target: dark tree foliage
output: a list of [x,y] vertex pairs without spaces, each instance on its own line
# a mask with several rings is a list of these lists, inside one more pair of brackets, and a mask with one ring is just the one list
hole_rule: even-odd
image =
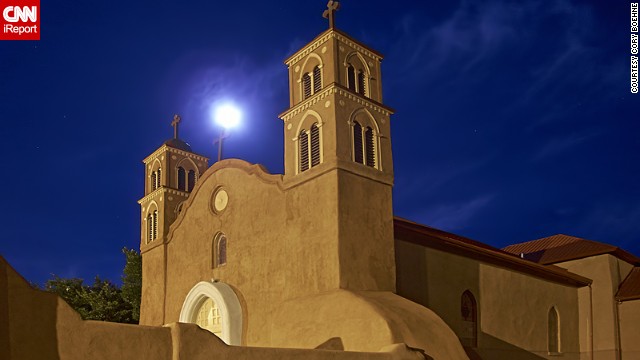
[[125,323],[138,323],[139,317],[141,286],[141,257],[136,251],[124,248],[123,252],[126,257],[126,263],[123,273],[123,287],[119,288],[108,280],[103,280],[96,276],[92,285],[85,285],[82,279],[76,278],[67,279],[56,276],[45,283],[44,290],[55,293],[62,298],[86,320],[98,320]]
[[136,250],[132,249],[123,248],[123,252],[126,257],[126,264],[123,270],[121,294],[123,299],[132,307],[132,318],[136,323],[139,321],[141,297],[142,277],[142,259],[140,254]]

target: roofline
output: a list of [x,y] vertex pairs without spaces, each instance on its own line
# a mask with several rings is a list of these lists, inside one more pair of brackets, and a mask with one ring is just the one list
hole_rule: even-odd
[[[394,217],[394,235],[396,239],[439,250],[471,258],[532,275],[543,279],[578,287],[588,286],[592,283],[591,279],[572,273],[559,267],[539,264],[516,256],[498,249],[493,249],[489,246],[481,246],[472,244],[479,242],[423,225],[398,217]],[[425,238],[426,236],[437,239],[435,241]],[[424,235],[422,237],[415,235]]]
[[288,57],[284,60],[284,64],[290,65],[289,64],[297,55],[305,50],[323,37],[329,34],[334,33],[344,37],[353,42],[357,45],[372,53],[380,62],[383,58],[383,55],[379,52],[366,45],[359,41],[353,38],[349,35],[342,31],[335,28],[329,28],[318,35],[301,48]]
[[623,302],[635,300],[640,300],[640,294],[636,294],[638,295],[627,296],[623,296],[621,297],[617,296],[616,295],[615,300],[619,302]]
[[622,296],[618,295],[621,289],[627,280],[633,275],[634,271],[635,270],[640,268],[640,267],[635,267],[631,269],[631,270],[620,283],[618,286],[618,290],[617,290],[614,298],[619,302],[622,302],[632,300],[636,300],[640,299],[640,293],[632,295]]

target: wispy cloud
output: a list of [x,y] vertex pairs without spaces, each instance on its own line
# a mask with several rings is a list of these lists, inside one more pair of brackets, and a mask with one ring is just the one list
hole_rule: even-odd
[[580,145],[589,140],[595,136],[595,134],[580,134],[574,133],[563,137],[559,137],[553,138],[542,146],[533,156],[532,158],[535,162],[551,156],[556,155]]
[[451,231],[459,231],[467,227],[470,221],[489,204],[496,197],[492,194],[486,194],[466,201],[447,204],[442,204],[425,210],[420,213],[412,216],[418,221],[434,227]]

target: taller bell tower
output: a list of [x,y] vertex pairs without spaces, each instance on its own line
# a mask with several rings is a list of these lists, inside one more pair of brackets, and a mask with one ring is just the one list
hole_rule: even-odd
[[390,135],[390,116],[394,111],[382,103],[381,63],[382,55],[336,28],[335,16],[339,6],[338,1],[329,1],[327,10],[323,14],[329,21],[329,28],[284,61],[289,73],[290,107],[279,116],[284,121],[285,157],[285,186],[294,191],[301,204],[311,209],[313,221],[309,222],[309,230],[299,234],[310,244],[317,242],[324,245],[317,257],[323,259],[322,268],[328,263],[336,263],[336,270],[327,270],[328,283],[334,282],[336,287],[355,290],[395,290],[395,272],[392,199],[393,169]]

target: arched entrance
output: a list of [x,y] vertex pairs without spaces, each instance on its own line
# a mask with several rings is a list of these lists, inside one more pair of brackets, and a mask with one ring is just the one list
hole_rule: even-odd
[[181,310],[179,320],[180,322],[197,324],[201,327],[210,331],[218,336],[226,343],[230,345],[241,345],[242,327],[242,311],[240,303],[234,291],[229,285],[218,282],[200,282],[193,287],[186,297]]

